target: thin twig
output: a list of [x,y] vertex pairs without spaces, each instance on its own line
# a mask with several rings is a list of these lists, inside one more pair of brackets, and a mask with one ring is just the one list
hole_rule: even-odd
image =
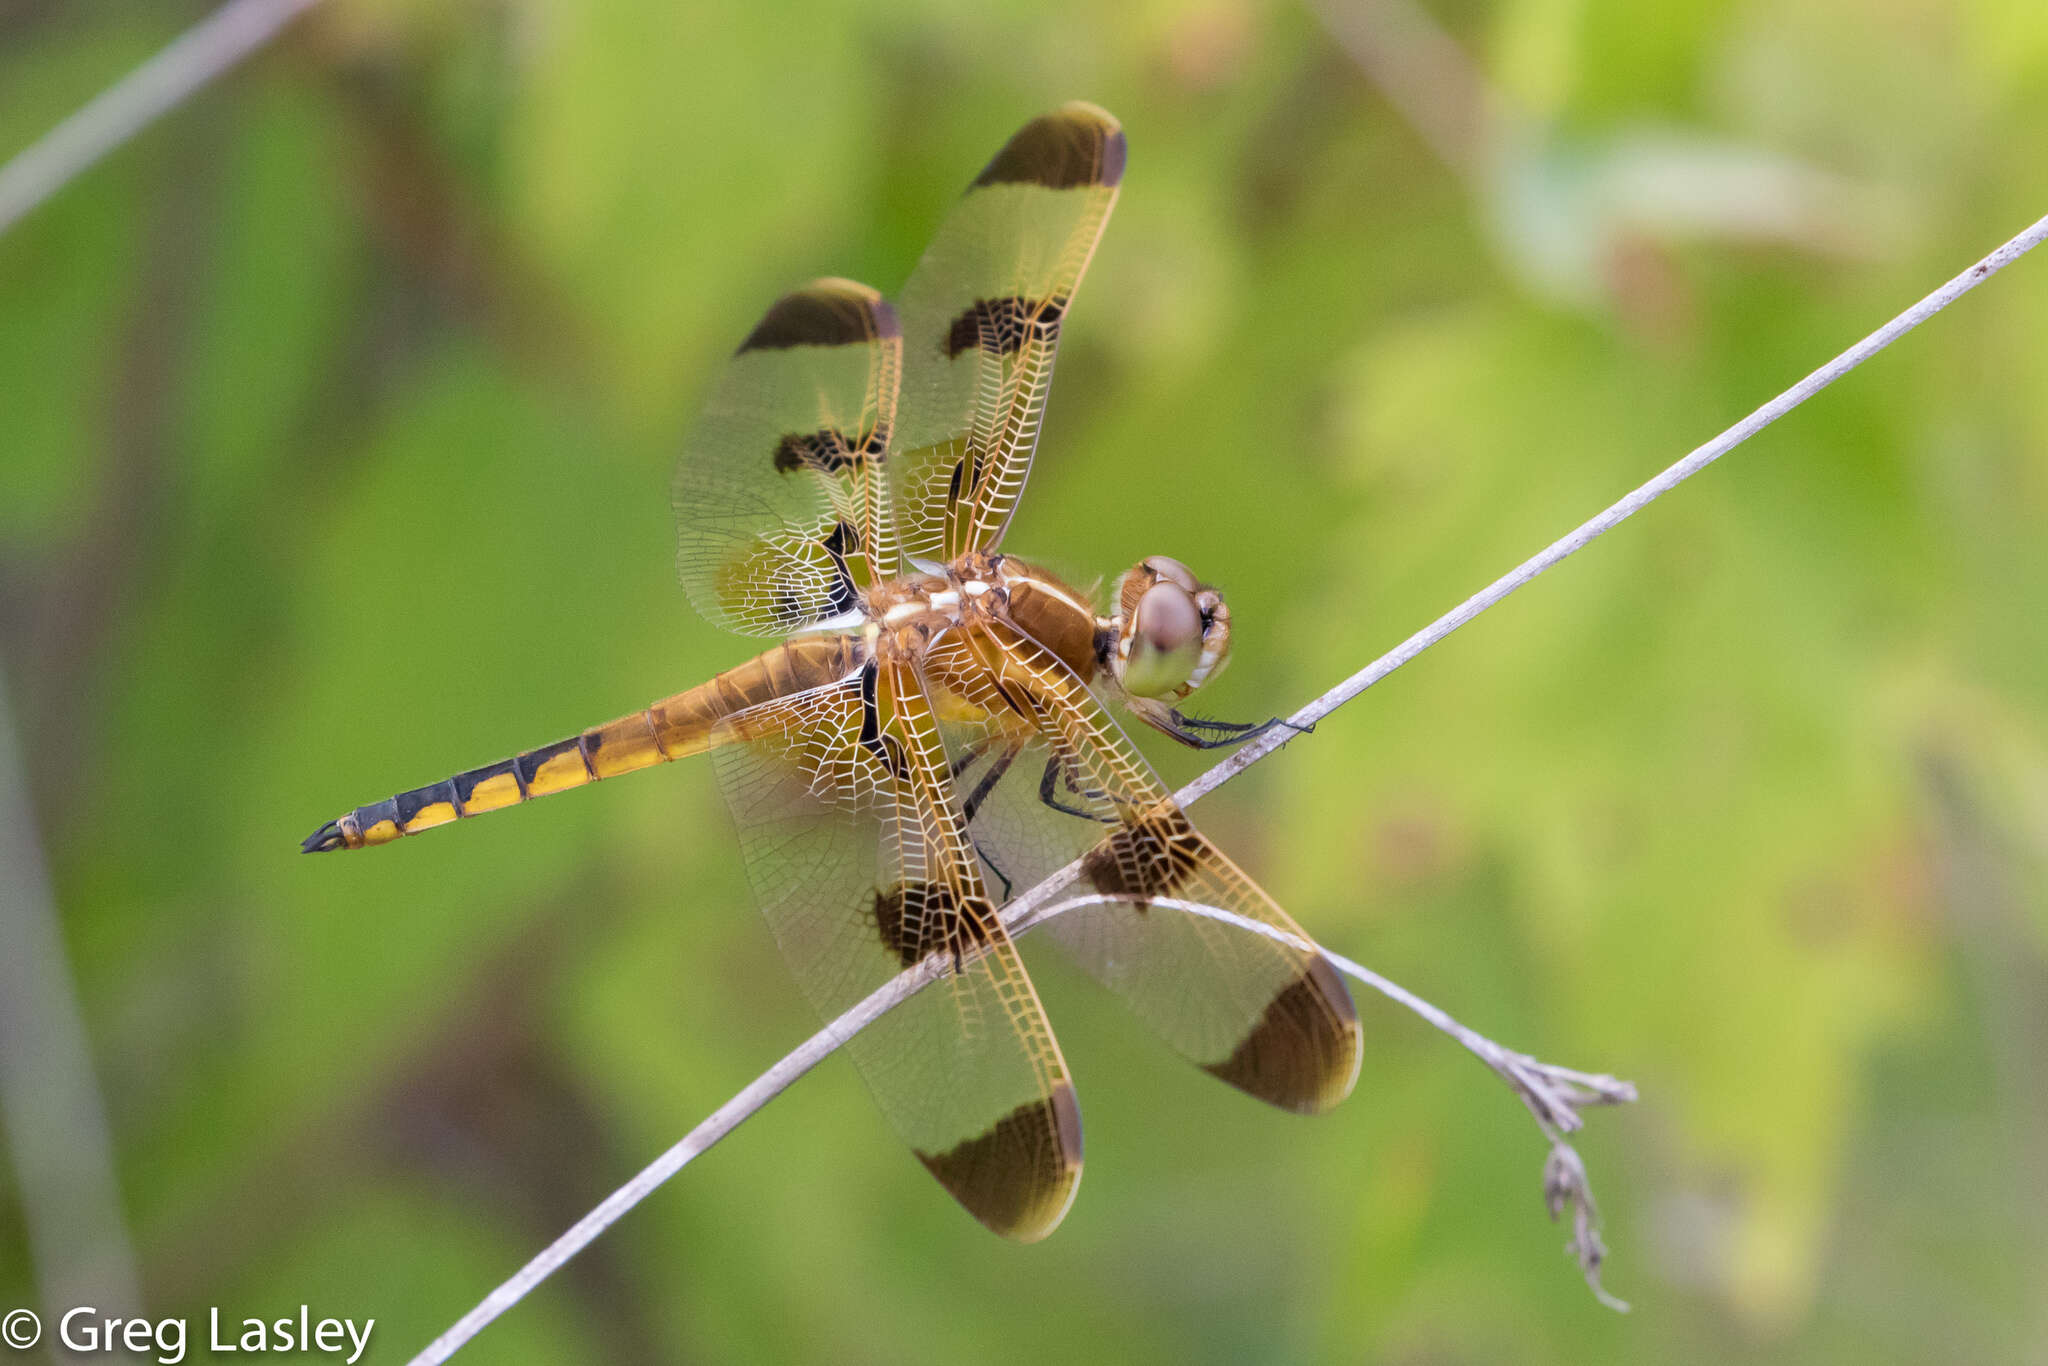
[[283,27],[319,0],[230,0],[120,80],[110,86],[0,168],[0,234],[106,155],[269,41]]
[[412,1366],[444,1362],[493,1320],[517,1302],[648,1195],[830,1055],[872,1021],[908,999],[943,974],[950,964],[942,957],[931,957],[898,975],[824,1027],[766,1071],[564,1233],[412,1359]]
[[[1514,591],[1645,506],[1844,375],[2048,237],[2045,216],[1831,361],[1569,534],[1504,575],[1293,716],[1294,731],[1277,727],[1233,753],[1176,795],[1181,806],[1190,805]],[[439,1364],[698,1153],[708,1148],[870,1021],[932,980],[936,959],[895,979],[783,1059],[507,1281],[414,1359],[413,1366]],[[1553,1145],[1544,1170],[1544,1197],[1554,1219],[1570,1208],[1575,1236],[1569,1245],[1602,1301],[1622,1307],[1598,1287],[1598,1268],[1604,1252],[1582,1160],[1561,1136],[1578,1127],[1577,1106],[1630,1100],[1634,1089],[1612,1078],[1555,1067],[1495,1045],[1402,988],[1326,951],[1334,963],[1418,1012],[1469,1048],[1512,1085]],[[1057,892],[1073,883],[1081,867],[1078,860],[1007,903],[1003,921],[1017,934],[1050,915]]]
[[1566,1243],[1596,1298],[1617,1312],[1628,1312],[1630,1305],[1605,1291],[1600,1278],[1606,1250],[1598,1231],[1598,1214],[1583,1161],[1565,1136],[1583,1127],[1582,1107],[1635,1102],[1638,1093],[1632,1082],[1562,1067],[1509,1049],[1465,1025],[1434,1004],[1355,961],[1269,925],[1246,920],[1222,909],[1174,899],[1141,900],[1125,896],[1087,895],[1005,921],[1017,936],[1056,916],[1081,907],[1098,904],[1138,904],[1206,917],[1309,951],[1318,951],[1342,972],[1371,987],[1463,1045],[1496,1073],[1522,1100],[1551,1146],[1544,1169],[1543,1192],[1553,1222],[1568,1208],[1572,1213],[1573,1237]]
[[1462,1044],[1503,1079],[1522,1100],[1551,1145],[1544,1169],[1543,1188],[1546,1206],[1554,1223],[1569,1208],[1574,1232],[1566,1245],[1595,1296],[1609,1308],[1626,1313],[1630,1306],[1604,1289],[1600,1276],[1607,1251],[1598,1231],[1598,1214],[1583,1160],[1565,1136],[1583,1127],[1582,1107],[1630,1103],[1638,1099],[1635,1085],[1606,1074],[1592,1074],[1566,1068],[1509,1049],[1469,1028],[1432,1004],[1348,958],[1325,949],[1323,953],[1336,967],[1403,1005]]
[[1653,502],[1859,366],[2048,238],[2048,216],[2044,216],[1848,349],[1565,536],[1535,554],[1289,718],[1290,726],[1275,726],[1231,754],[1178,792],[1177,799],[1183,807],[1222,785],[1524,585]]
[[1092,905],[1129,905],[1141,908],[1162,908],[1219,921],[1305,951],[1319,952],[1337,968],[1403,1006],[1474,1053],[1518,1093],[1544,1131],[1553,1137],[1578,1130],[1584,1123],[1577,1110],[1584,1105],[1629,1103],[1638,1099],[1634,1085],[1604,1074],[1591,1074],[1555,1066],[1512,1051],[1459,1022],[1447,1012],[1387,978],[1342,955],[1269,924],[1250,921],[1220,908],[1169,898],[1146,898],[1095,894],[1067,900],[1005,925],[1018,936],[1062,914]]
[[[934,955],[897,975],[789,1053],[570,1228],[413,1359],[412,1366],[440,1364],[670,1178],[874,1021],[953,969],[949,958]],[[1578,1128],[1574,1097],[1581,1103],[1612,1103],[1635,1099],[1634,1088],[1627,1083],[1551,1067],[1507,1050],[1453,1020],[1448,1014],[1388,980],[1340,956],[1323,952],[1337,967],[1405,1005],[1470,1048],[1513,1085],[1556,1144],[1563,1146],[1558,1131]],[[1152,908],[1197,915],[1313,952],[1318,947],[1277,927],[1245,919],[1223,909],[1172,899],[1155,899],[1145,903]],[[1018,937],[1068,912],[1097,905],[1130,903],[1130,897],[1090,895],[1062,901],[1005,925]]]

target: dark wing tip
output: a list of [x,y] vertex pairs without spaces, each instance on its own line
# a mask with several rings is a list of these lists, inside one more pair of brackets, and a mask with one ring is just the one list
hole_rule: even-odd
[[735,354],[764,349],[784,349],[800,346],[831,346],[866,342],[898,334],[894,312],[873,288],[845,278],[820,279],[775,301]]
[[925,1165],[968,1211],[992,1231],[1017,1242],[1038,1242],[1061,1223],[1076,1193],[1082,1165],[1081,1119],[1071,1083],[1061,1078],[1043,1098],[1027,1102],[997,1121],[989,1130],[941,1154],[917,1153]]
[[1204,1069],[1249,1094],[1287,1110],[1305,1114],[1325,1113],[1350,1094],[1358,1074],[1363,1050],[1356,1010],[1344,983],[1328,960],[1317,952],[1303,973],[1276,995],[1229,1059]]
[[1015,134],[972,184],[976,187],[1004,183],[1030,183],[1058,190],[1083,186],[1117,186],[1124,174],[1127,144],[1119,122],[1106,111],[1090,103],[1076,101],[1029,122]]
[[346,839],[339,821],[328,821],[302,842],[302,853],[326,852],[347,847]]

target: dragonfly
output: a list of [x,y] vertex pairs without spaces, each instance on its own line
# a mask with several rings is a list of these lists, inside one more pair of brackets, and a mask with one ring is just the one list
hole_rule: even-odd
[[928,1170],[983,1225],[1020,1242],[1043,1238],[1065,1217],[1083,1169],[1080,1114],[1067,1064],[1000,911],[1012,896],[1080,859],[1079,897],[1043,931],[1181,1054],[1234,1087],[1290,1112],[1323,1113],[1350,1093],[1361,1061],[1358,1017],[1343,982],[1306,932],[1194,826],[1112,715],[1111,706],[1192,748],[1232,744],[1270,726],[1190,717],[1180,706],[1228,662],[1231,622],[1222,595],[1175,559],[1149,556],[1119,578],[1103,612],[1052,572],[1001,549],[1034,456],[1062,328],[1120,189],[1127,147],[1119,122],[1095,105],[1074,102],[1024,124],[963,192],[892,307],[876,290],[843,278],[820,279],[777,300],[738,346],[683,448],[674,485],[680,578],[700,613],[735,632],[779,642],[708,682],[582,733],[348,812],[304,841],[306,852],[362,848],[686,756],[707,754],[735,823],[752,890],[810,1004],[832,1020],[904,970],[937,956],[936,981],[847,1043],[882,1112]]

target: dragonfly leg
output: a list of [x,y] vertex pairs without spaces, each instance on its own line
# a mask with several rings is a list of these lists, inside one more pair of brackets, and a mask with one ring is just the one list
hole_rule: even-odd
[[999,904],[1007,904],[1013,896],[1013,885],[1011,880],[978,841],[974,841],[974,847],[980,860],[1002,884],[1002,894]]
[[1039,793],[1041,801],[1052,809],[1087,820],[1108,824],[1116,823],[1115,816],[1103,816],[1086,809],[1067,804],[1058,796],[1058,788],[1063,780],[1067,791],[1079,799],[1101,801],[1107,795],[1099,791],[1081,789],[1075,783],[1071,767],[1056,754],[1048,759],[1040,784]]
[[1243,743],[1277,726],[1283,726],[1302,734],[1312,732],[1314,723],[1299,726],[1286,718],[1276,716],[1259,723],[1240,723],[1185,716],[1176,709],[1168,708],[1163,721],[1155,720],[1154,725],[1186,746],[1199,749],[1212,749]]
[[[996,784],[1007,772],[1022,747],[1012,742],[979,780],[963,804],[962,815],[963,823],[971,823]],[[954,767],[955,778],[983,754],[996,746],[1001,740],[997,737],[981,743],[968,751]]]

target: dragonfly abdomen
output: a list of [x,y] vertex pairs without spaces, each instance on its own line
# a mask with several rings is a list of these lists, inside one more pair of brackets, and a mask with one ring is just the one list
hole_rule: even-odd
[[322,826],[303,842],[303,852],[320,852],[381,844],[434,827],[702,752],[737,736],[718,734],[720,724],[736,713],[790,695],[842,681],[865,663],[866,645],[860,636],[808,636],[784,643],[704,683],[633,713],[567,738],[353,810]]

